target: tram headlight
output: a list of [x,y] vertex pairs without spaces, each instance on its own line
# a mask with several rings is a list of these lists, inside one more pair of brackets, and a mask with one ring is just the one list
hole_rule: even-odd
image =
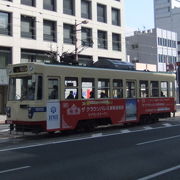
[[7,117],[11,117],[11,108],[10,107],[6,107],[6,113]]
[[31,109],[29,106],[28,111],[28,115],[29,119],[32,119],[33,115],[32,107]]
[[29,70],[32,71],[33,71],[33,67],[31,66],[29,66]]

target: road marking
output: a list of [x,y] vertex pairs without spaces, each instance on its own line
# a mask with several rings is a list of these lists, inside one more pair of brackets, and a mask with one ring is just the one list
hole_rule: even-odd
[[121,130],[122,135],[123,134],[132,132],[130,130],[126,129],[125,130]]
[[7,137],[5,138],[0,138],[0,143],[8,142],[9,140],[9,138]]
[[8,132],[10,130],[8,129],[2,129],[4,130],[0,130],[0,132]]
[[137,180],[148,180],[156,177],[167,173],[173,171],[174,171],[178,169],[180,169],[180,165],[167,169],[160,171],[151,175],[149,175],[145,177],[143,177]]
[[180,137],[180,135],[175,135],[177,136],[173,136],[165,138],[158,139],[144,142],[136,144],[137,145],[143,145],[152,143],[162,141],[176,138]]
[[164,125],[162,126],[169,127],[173,126],[173,125],[169,123],[165,123],[161,125]]
[[20,167],[11,169],[7,169],[7,170],[0,171],[0,174],[11,172],[20,170],[30,168],[32,166],[23,166],[25,167]]
[[[60,144],[64,143],[73,142],[87,140],[91,139],[100,138],[114,136],[123,134],[125,133],[119,132],[111,134],[102,134],[102,136],[94,137],[91,136],[82,138],[69,139],[65,140],[57,141],[49,142],[45,143],[35,144],[24,146],[15,147],[11,148],[4,149],[0,149],[0,152],[3,152],[16,150],[25,149],[37,147],[44,146],[46,146],[54,144]],[[129,133],[136,133],[146,131],[143,129],[140,130],[130,131],[128,129]],[[165,126],[161,127],[154,128],[151,130],[164,129],[169,127],[163,127]],[[177,127],[180,126],[180,125],[174,125],[170,127],[169,128],[173,127]],[[137,143],[136,145],[138,145]],[[127,134],[127,131],[126,132]]]
[[142,127],[146,130],[149,130],[154,129],[150,126],[149,126]]
[[92,134],[91,138],[92,137],[100,137],[104,134],[100,133],[95,133],[97,134]]

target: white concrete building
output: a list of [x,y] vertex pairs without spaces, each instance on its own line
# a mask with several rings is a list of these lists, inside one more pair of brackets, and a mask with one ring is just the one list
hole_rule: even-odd
[[174,71],[175,69],[175,64],[177,60],[177,33],[157,28],[154,29],[140,32],[141,31],[135,31],[133,36],[127,37],[126,38],[126,45],[127,53],[130,57],[130,61],[134,63],[142,63],[156,65],[156,70],[159,71]]
[[[125,60],[125,48],[124,17],[123,19],[124,9],[123,0],[0,0],[0,76],[1,78],[8,63],[16,63],[48,60],[48,59],[44,52],[51,51],[56,51],[60,54],[67,51],[72,53],[75,49],[75,41],[77,38],[77,46],[84,50],[79,53],[79,62],[85,64],[91,60],[95,61],[101,58],[105,58]],[[5,93],[7,90],[7,77],[0,81],[0,113],[2,113],[5,105]]]
[[180,15],[180,1],[178,0],[154,0],[154,11],[155,27],[169,30],[170,31],[177,32],[178,48],[178,52],[179,56],[178,57],[178,61],[180,61],[180,21],[179,23]]

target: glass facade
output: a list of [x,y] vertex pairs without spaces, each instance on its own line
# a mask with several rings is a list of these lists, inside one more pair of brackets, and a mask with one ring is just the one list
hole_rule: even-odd
[[11,63],[12,63],[12,52],[11,48],[1,47],[0,48],[0,69],[4,69],[8,67],[6,66]]
[[0,34],[7,35],[11,35],[11,28],[12,30],[11,26],[12,28],[11,17],[11,13],[7,12],[4,12],[0,11]]

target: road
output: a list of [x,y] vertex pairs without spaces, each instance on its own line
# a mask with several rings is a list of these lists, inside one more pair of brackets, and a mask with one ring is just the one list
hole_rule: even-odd
[[6,138],[4,141],[0,141],[0,179],[5,180],[10,180],[14,179],[21,180],[43,179],[44,180],[55,179],[70,180],[132,180],[137,179],[144,180],[153,179],[166,180],[171,179],[180,180],[180,158],[179,154],[180,150],[180,122],[176,121],[162,121],[162,122],[155,124],[143,126],[123,128],[117,128],[105,130],[100,130],[89,133],[85,133],[65,135],[60,135],[62,134],[51,136],[46,135],[34,136],[26,136],[12,135],[8,138],[6,131],[1,139]]

